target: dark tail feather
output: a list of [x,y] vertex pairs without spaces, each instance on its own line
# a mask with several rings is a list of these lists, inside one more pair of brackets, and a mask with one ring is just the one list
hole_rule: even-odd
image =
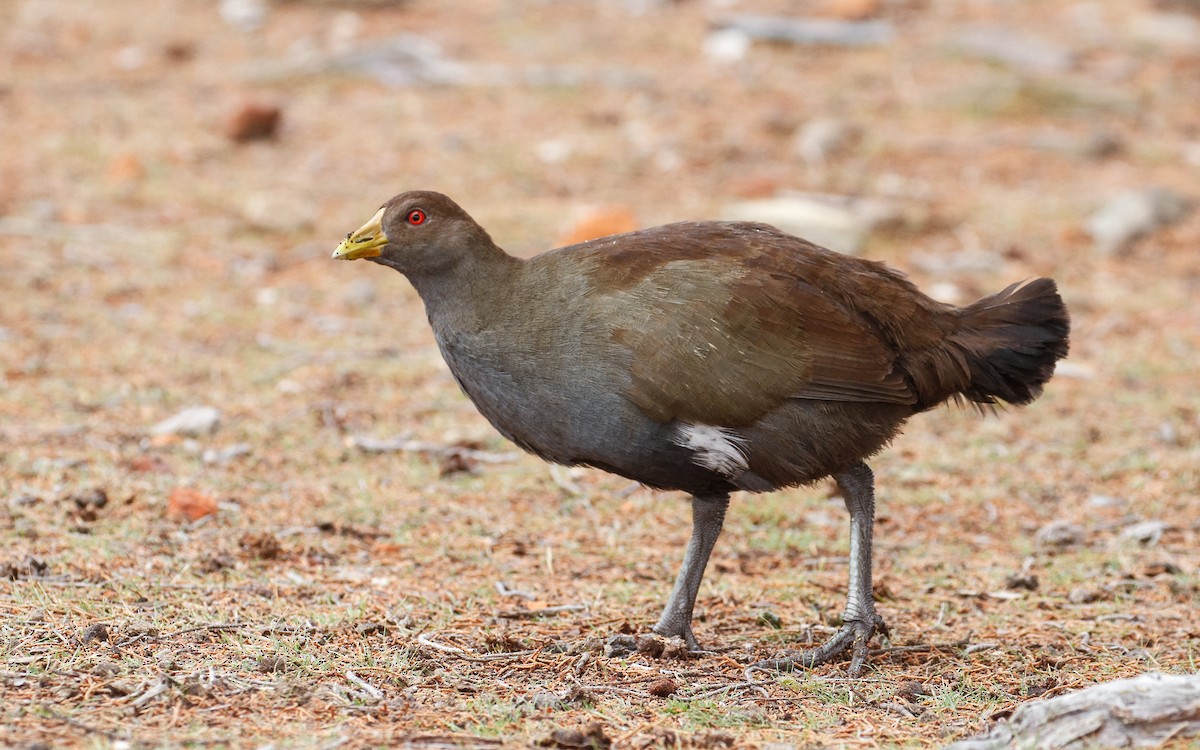
[[960,328],[949,337],[949,343],[958,348],[970,374],[970,383],[960,390],[962,396],[978,404],[989,405],[1002,401],[1019,405],[1029,403],[1040,395],[1043,386],[1053,375],[1056,361],[1067,355],[1070,324],[1068,313],[1052,279],[1040,278],[1030,281],[1013,284],[1002,291],[963,308]]

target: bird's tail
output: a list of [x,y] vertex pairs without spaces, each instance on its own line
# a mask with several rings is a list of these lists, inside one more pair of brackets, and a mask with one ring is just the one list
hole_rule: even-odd
[[969,372],[969,380],[959,391],[960,396],[981,405],[992,405],[1002,401],[1018,405],[1027,404],[1039,396],[1043,386],[1054,373],[1055,363],[1067,355],[1070,324],[1067,310],[1052,279],[1039,278],[1018,283],[961,309],[961,325],[947,340]]

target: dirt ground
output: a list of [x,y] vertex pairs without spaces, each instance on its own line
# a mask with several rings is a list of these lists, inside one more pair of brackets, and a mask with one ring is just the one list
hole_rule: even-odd
[[[1146,671],[1195,672],[1200,651],[1200,399],[1200,213],[1192,212],[1111,253],[1096,250],[1087,218],[1121,191],[1157,186],[1200,200],[1200,53],[1184,2],[612,0],[608,1],[273,2],[256,29],[231,23],[233,3],[210,0],[0,0],[0,574],[0,746],[473,747],[927,747],[980,732],[1023,702]],[[668,592],[690,528],[684,499],[590,470],[552,470],[499,438],[457,390],[435,347],[417,297],[400,275],[374,265],[330,261],[333,246],[395,192],[421,188],[449,193],[515,254],[546,250],[599,211],[601,227],[723,216],[733,202],[805,191],[880,199],[895,216],[871,231],[862,252],[908,272],[920,286],[964,302],[1025,277],[1055,276],[1073,315],[1071,355],[1037,403],[988,417],[953,407],[919,416],[878,458],[877,595],[891,630],[862,680],[847,680],[844,662],[746,681],[746,664],[828,636],[844,603],[846,516],[830,485],[735,499],[700,597],[696,633],[713,654],[605,657],[605,638],[651,625]],[[889,41],[860,47],[772,43],[711,35],[716,22],[741,12],[867,19],[891,25]],[[1065,54],[1015,62],[961,42],[979,27],[1007,29]],[[219,409],[219,425],[190,435],[152,427],[195,406]],[[832,120],[845,138],[814,157],[796,141],[815,120]],[[246,105],[281,111],[270,138],[248,139],[272,124]]]

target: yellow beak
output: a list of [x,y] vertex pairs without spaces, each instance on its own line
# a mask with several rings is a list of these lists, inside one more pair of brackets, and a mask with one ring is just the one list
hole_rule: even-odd
[[389,240],[382,228],[382,220],[385,209],[381,208],[370,221],[354,232],[350,234],[338,245],[333,254],[334,259],[352,260],[379,256]]

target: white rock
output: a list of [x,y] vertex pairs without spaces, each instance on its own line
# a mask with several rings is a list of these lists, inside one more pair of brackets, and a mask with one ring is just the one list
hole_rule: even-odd
[[1148,673],[1134,677],[1100,684],[1045,700],[1033,700],[1018,706],[1009,718],[1001,719],[984,734],[948,745],[947,750],[1015,750],[1019,748],[1042,748],[1060,750],[1087,748],[1157,747],[1171,740],[1200,735],[1200,674],[1169,675]]
[[1074,546],[1082,542],[1085,534],[1085,529],[1081,525],[1062,519],[1053,521],[1039,529],[1035,535],[1036,541],[1042,546],[1047,547],[1062,548]]
[[1133,241],[1163,226],[1181,219],[1192,210],[1192,202],[1188,197],[1167,188],[1151,187],[1126,191],[1114,197],[1088,219],[1086,229],[1093,239],[1096,251],[1102,254],[1112,254],[1126,248]]
[[738,29],[722,29],[708,34],[703,45],[703,52],[708,59],[715,63],[731,63],[738,62],[745,58],[751,44],[751,37]]
[[218,9],[218,13],[224,22],[241,30],[247,32],[253,31],[261,27],[265,21],[268,11],[268,5],[266,0],[221,0]]
[[1121,531],[1119,537],[1122,542],[1134,542],[1146,546],[1155,546],[1161,538],[1163,533],[1172,526],[1164,521],[1154,520],[1149,520],[1132,524]]
[[206,406],[197,406],[185,409],[151,427],[149,432],[154,435],[173,434],[191,436],[201,436],[215,432],[219,424],[220,418],[220,411],[214,407]]

